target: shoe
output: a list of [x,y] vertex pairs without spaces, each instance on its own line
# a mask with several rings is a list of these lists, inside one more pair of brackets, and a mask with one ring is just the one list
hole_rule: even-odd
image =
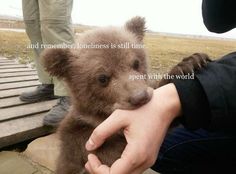
[[69,97],[60,97],[56,105],[54,106],[53,107],[45,116],[43,120],[43,124],[46,126],[50,126],[57,127],[59,124],[61,122],[68,112],[70,105],[70,101]]
[[30,92],[25,92],[21,94],[19,98],[20,98],[21,101],[33,103],[33,102],[37,102],[42,101],[49,100],[57,98],[58,97],[54,96],[54,85],[52,84],[42,84],[38,86],[34,91]]

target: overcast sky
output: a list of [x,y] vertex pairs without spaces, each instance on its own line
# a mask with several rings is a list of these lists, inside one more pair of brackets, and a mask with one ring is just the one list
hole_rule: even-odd
[[[208,32],[203,23],[201,13],[201,0],[74,0],[74,4],[73,8],[72,17],[74,23],[97,26],[116,25],[121,25],[128,19],[132,17],[137,15],[145,17],[147,22],[147,28],[154,31],[161,32],[165,32],[187,34],[202,35],[223,37],[232,38],[236,38],[236,29],[224,34],[215,34]],[[22,16],[21,5],[21,0],[13,0],[3,1],[0,2],[0,14],[3,15]]]

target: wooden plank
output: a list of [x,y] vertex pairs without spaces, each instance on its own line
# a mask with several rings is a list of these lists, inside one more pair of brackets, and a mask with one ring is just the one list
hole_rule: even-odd
[[0,63],[0,68],[1,66],[12,65],[19,65],[19,64],[15,62],[11,62],[7,63],[8,62],[4,63]]
[[42,122],[45,115],[52,107],[56,104],[57,100],[46,101],[37,103],[27,103],[20,101],[19,96],[22,92],[30,91],[36,89],[34,88],[41,83],[37,80],[38,78],[36,70],[26,67],[28,66],[18,64],[15,60],[11,60],[6,58],[0,57],[0,148],[10,145],[18,143],[30,139],[45,135],[51,132],[53,130],[42,126]]
[[5,57],[2,57],[1,55],[0,60],[10,60]]
[[26,76],[33,75],[37,75],[37,72],[35,71],[30,71],[26,72],[18,72],[6,73],[2,73],[0,74],[0,78],[11,77]]
[[22,93],[27,91],[31,91],[35,89],[37,87],[35,86],[29,86],[31,87],[20,88],[14,89],[4,90],[0,91],[0,99],[5,98],[11,97],[18,96]]
[[0,59],[4,59],[3,60],[8,58],[0,56]]
[[51,128],[47,127],[43,127],[42,124],[45,113],[40,113],[42,114],[37,114],[32,116],[18,119],[11,120],[6,122],[0,122],[0,148],[10,145],[25,141],[30,139],[45,135],[51,132],[52,130]]
[[4,65],[0,66],[0,69],[9,69],[22,68],[30,68],[25,65],[19,64],[15,64],[17,65],[6,65],[2,66]]
[[49,101],[41,102],[37,103],[33,103],[24,105],[16,106],[11,108],[7,108],[1,109],[0,114],[0,122],[8,120],[22,117],[26,117],[26,116],[38,113],[41,113],[49,110],[55,105],[57,100],[53,100]]
[[28,104],[29,103],[24,102],[19,99],[19,96],[15,96],[15,97],[2,98],[0,101],[0,109],[3,108],[13,107],[16,106]]
[[16,106],[22,105],[29,104],[29,103],[24,102],[19,99],[19,96],[15,96],[15,97],[4,98],[0,100],[0,108],[4,108]]
[[0,59],[0,63],[14,63],[15,61],[14,60],[6,59]]
[[32,76],[26,76],[14,77],[0,78],[0,84],[7,83],[16,82],[27,81],[34,80],[38,80],[38,76],[34,75]]
[[11,83],[0,84],[0,90],[3,90],[12,89],[26,87],[39,85],[40,83],[39,81],[36,80],[34,81],[17,82]]
[[16,69],[0,69],[0,73],[6,73],[15,72],[19,72],[32,71],[36,71],[30,68],[18,68]]
[[22,104],[25,104],[25,102],[22,102],[19,98],[19,96],[15,97],[13,97],[1,99],[0,102],[0,108],[10,107]]

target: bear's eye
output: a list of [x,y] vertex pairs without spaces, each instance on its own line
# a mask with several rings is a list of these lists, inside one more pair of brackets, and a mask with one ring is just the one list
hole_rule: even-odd
[[134,70],[138,70],[140,65],[139,60],[135,60],[133,63],[132,67]]
[[110,77],[104,74],[103,74],[99,76],[98,79],[99,83],[104,87],[108,85],[110,78]]

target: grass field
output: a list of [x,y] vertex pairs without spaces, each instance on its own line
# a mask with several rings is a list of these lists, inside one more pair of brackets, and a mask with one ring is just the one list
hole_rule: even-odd
[[[236,51],[236,41],[224,40],[208,39],[204,39],[184,38],[169,36],[163,36],[155,34],[147,34],[145,38],[145,46],[147,49],[150,59],[151,66],[154,71],[165,72],[172,66],[178,62],[184,57],[197,52],[204,52],[208,54],[212,58],[218,58],[226,54],[231,52]],[[33,53],[32,49],[27,49],[27,45],[30,43],[25,33],[21,32],[0,31],[0,55],[2,55],[9,58],[13,58],[17,57],[21,63],[31,63],[32,61]]]
[[11,59],[13,58],[17,58],[21,63],[31,63],[33,60],[33,50],[29,49],[27,49],[27,45],[31,44],[30,43],[30,42],[26,34],[27,33],[21,32],[3,31],[0,31],[0,55],[4,56]]
[[223,40],[207,39],[203,39],[185,38],[165,36],[151,35],[147,35],[145,41],[146,46],[150,57],[151,59],[151,64],[152,68],[156,71],[157,70],[160,72],[164,72],[168,71],[169,68],[177,63],[185,57],[197,52],[203,52],[208,54],[211,58],[216,59],[221,57],[222,56],[231,52],[236,51],[236,41]]

